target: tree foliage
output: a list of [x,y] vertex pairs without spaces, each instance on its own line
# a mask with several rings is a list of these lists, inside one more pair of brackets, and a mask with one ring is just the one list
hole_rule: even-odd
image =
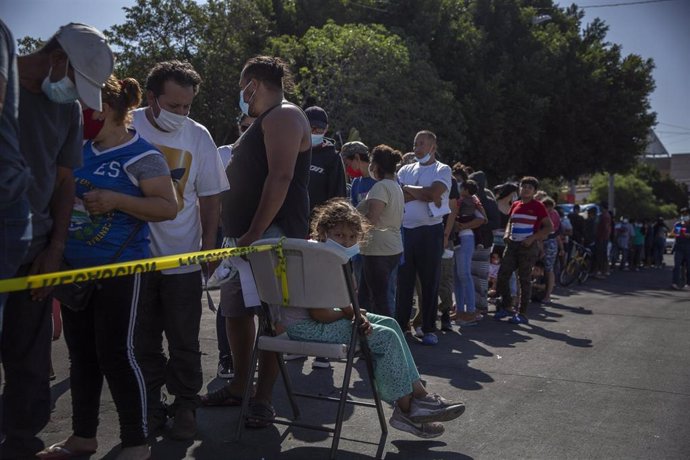
[[[583,12],[575,5],[561,9],[551,0],[207,0],[138,0],[134,6],[126,8],[126,20],[106,32],[118,55],[117,73],[144,81],[148,71],[157,61],[174,58],[189,60],[205,80],[191,112],[193,117],[208,127],[219,145],[231,141],[237,110],[239,72],[246,59],[259,53],[272,53],[288,59],[297,77],[295,92],[289,97],[300,104],[321,104],[331,115],[331,128],[346,135],[355,129],[369,146],[385,142],[407,151],[416,130],[431,129],[439,134],[439,147],[446,163],[460,160],[486,172],[492,181],[528,174],[542,178],[567,179],[599,171],[624,172],[633,167],[645,146],[647,132],[655,124],[655,114],[650,111],[649,96],[654,87],[652,61],[635,55],[623,55],[620,46],[606,42],[607,25],[598,19],[583,25]],[[547,22],[533,21],[536,16],[548,14]],[[37,44],[25,40],[26,49]]]
[[[616,215],[628,217],[634,219],[649,219],[658,217],[671,218],[677,215],[677,207],[673,204],[665,203],[656,197],[650,184],[633,174],[622,175],[615,173],[614,178],[615,205]],[[608,174],[596,174],[591,181],[592,190],[589,200],[595,202],[606,200],[608,195]]]

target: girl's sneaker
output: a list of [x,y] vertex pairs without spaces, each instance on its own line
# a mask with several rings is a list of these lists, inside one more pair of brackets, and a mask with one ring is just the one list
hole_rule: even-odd
[[442,424],[438,422],[415,423],[396,405],[393,414],[389,420],[389,423],[393,428],[410,433],[418,437],[426,439],[434,438],[442,435],[445,430]]

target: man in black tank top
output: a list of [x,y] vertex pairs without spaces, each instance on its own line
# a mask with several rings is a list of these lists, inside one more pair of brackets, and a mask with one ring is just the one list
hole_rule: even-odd
[[[234,237],[238,247],[248,246],[262,237],[282,235],[295,238],[306,238],[308,234],[309,203],[308,190],[309,171],[311,160],[311,129],[306,116],[300,108],[284,99],[283,85],[289,77],[287,66],[280,58],[261,56],[247,60],[240,77],[240,107],[243,112],[257,119],[233,146],[233,156],[226,170],[231,188],[223,194],[221,215],[225,237]],[[255,336],[254,305],[244,305],[239,280],[231,280],[221,286],[221,311],[225,318],[236,374],[231,384],[201,399],[208,405],[236,403],[243,394],[249,368],[250,355]],[[263,353],[260,357],[260,370],[255,397],[250,405],[250,413],[266,415],[272,411],[271,400],[272,390],[278,371],[277,360],[273,354]],[[264,426],[254,422],[252,426]]]

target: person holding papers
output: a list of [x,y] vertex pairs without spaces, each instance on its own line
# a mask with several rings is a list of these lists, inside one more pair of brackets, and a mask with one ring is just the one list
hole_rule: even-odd
[[422,300],[421,304],[423,337],[421,342],[427,345],[434,345],[438,343],[436,332],[437,301],[441,259],[443,252],[444,228],[442,222],[443,215],[450,213],[449,202],[449,192],[451,185],[451,167],[436,160],[437,150],[436,134],[425,130],[417,133],[414,140],[415,163],[403,166],[398,173],[398,179],[404,193],[405,209],[403,220],[404,263],[399,267],[398,284],[398,304],[396,310],[396,319],[403,331],[409,330],[409,323],[416,276],[420,278],[422,289]]

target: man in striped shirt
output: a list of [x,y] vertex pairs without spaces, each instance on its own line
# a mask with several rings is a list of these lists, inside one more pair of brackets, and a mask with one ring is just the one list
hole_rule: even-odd
[[[528,324],[526,313],[531,299],[531,273],[539,253],[539,246],[537,242],[546,238],[552,231],[552,223],[545,207],[540,201],[533,199],[539,184],[536,178],[528,176],[521,179],[519,191],[520,199],[512,204],[509,214],[509,220],[504,233],[505,248],[497,280],[497,290],[502,299],[494,318],[498,320],[510,316],[509,322],[516,324]],[[511,304],[512,300],[509,283],[512,274],[516,269],[520,288],[520,307],[518,313],[513,312]]]

